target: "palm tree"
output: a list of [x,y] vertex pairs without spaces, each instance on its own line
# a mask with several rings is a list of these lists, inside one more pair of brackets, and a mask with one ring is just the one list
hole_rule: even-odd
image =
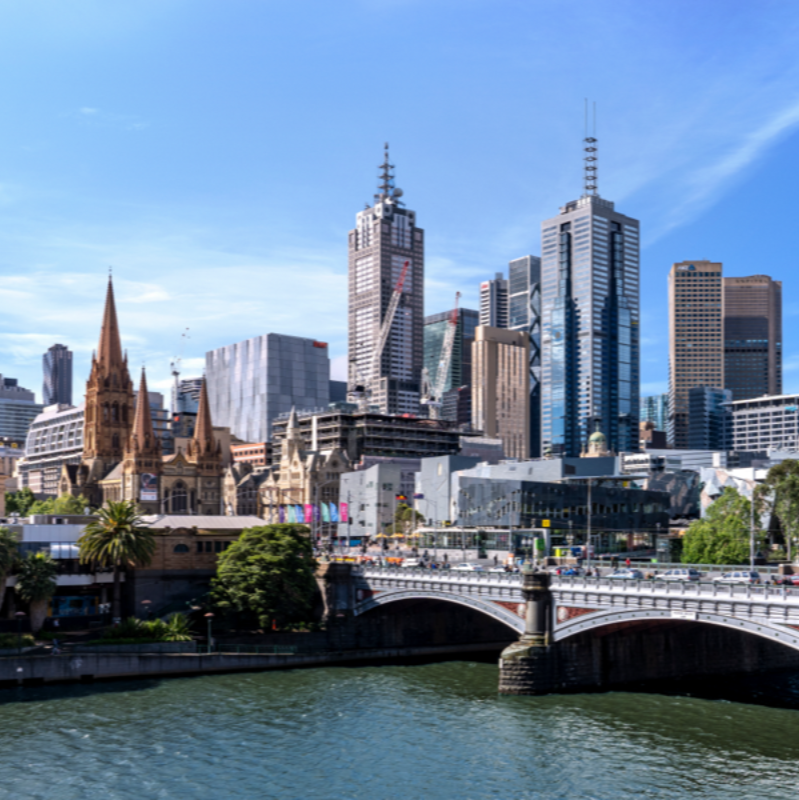
[[35,633],[39,631],[47,615],[47,602],[55,591],[57,584],[57,565],[48,553],[42,551],[35,553],[29,553],[20,563],[17,573],[16,591],[24,601],[29,603],[31,629]]
[[113,617],[120,618],[120,568],[130,563],[140,566],[147,566],[151,561],[156,548],[156,541],[152,530],[146,527],[138,514],[135,504],[130,501],[109,502],[108,505],[94,512],[94,520],[86,526],[78,542],[81,563],[91,563],[97,566],[114,568]]
[[5,594],[7,576],[16,563],[19,557],[18,542],[17,537],[5,527],[0,527],[0,606],[2,606]]

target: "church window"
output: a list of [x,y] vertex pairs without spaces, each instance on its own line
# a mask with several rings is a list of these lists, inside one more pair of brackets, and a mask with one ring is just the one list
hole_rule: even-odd
[[103,407],[103,417],[104,421],[108,421],[109,417],[109,408],[108,404],[104,404]]
[[123,404],[121,408],[122,414],[122,419],[124,423],[128,423],[128,409],[127,404]]
[[112,446],[114,450],[119,450],[119,435],[115,432],[112,437]]
[[172,513],[186,513],[188,509],[187,502],[188,498],[185,485],[179,481],[174,486],[172,490],[171,505],[171,509]]
[[119,422],[119,407],[117,403],[112,404],[112,422]]

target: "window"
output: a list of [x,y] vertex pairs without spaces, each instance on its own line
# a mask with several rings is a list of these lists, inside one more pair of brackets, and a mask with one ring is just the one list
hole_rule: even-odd
[[205,553],[209,553],[213,552],[213,545],[214,543],[210,541],[206,541],[205,544]]
[[189,547],[185,544],[181,543],[176,545],[173,549],[173,553],[179,553],[181,554],[189,552]]

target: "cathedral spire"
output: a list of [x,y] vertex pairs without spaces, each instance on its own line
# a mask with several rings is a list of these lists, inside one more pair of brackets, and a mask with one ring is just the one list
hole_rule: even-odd
[[139,390],[136,403],[136,410],[131,440],[135,448],[147,450],[151,448],[155,442],[155,438],[149,404],[145,369],[142,367],[142,371]]
[[109,276],[102,327],[97,355],[97,360],[107,369],[112,366],[120,366],[123,362],[120,337],[115,306],[112,278]]
[[194,441],[197,448],[197,453],[213,452],[214,442],[213,432],[205,377],[203,378],[201,387],[196,424],[194,434]]

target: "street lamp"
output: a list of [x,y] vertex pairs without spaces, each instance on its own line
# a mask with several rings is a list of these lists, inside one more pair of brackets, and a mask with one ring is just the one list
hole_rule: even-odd
[[144,606],[143,613],[144,613],[146,618],[149,619],[149,610],[150,612],[149,605],[150,607],[152,601],[148,600],[150,599],[146,599],[142,601],[141,602],[142,606]]
[[207,621],[207,629],[208,651],[209,655],[211,653],[212,641],[212,621],[214,617],[214,613],[209,612],[204,615]]
[[15,617],[17,622],[18,653],[18,655],[21,655],[22,649],[22,638],[21,627],[22,621],[27,615],[23,612],[20,611],[15,613]]

